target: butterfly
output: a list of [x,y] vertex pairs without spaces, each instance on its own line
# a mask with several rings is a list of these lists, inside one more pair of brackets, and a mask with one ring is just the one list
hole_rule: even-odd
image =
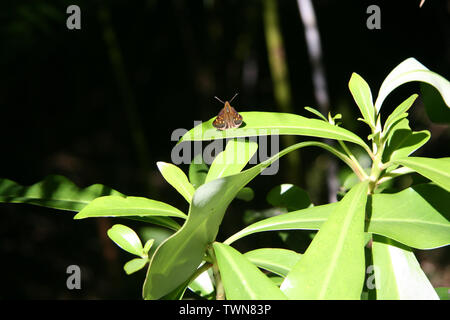
[[237,92],[230,101],[231,102],[226,101],[224,102],[217,97],[214,97],[224,105],[223,109],[219,113],[215,120],[212,123],[215,128],[219,130],[226,130],[232,128],[238,128],[242,124],[243,120],[242,116],[233,108],[230,104],[234,98],[239,94]]

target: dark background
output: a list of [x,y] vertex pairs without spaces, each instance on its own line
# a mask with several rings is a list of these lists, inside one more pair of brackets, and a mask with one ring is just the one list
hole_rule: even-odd
[[[28,186],[51,174],[63,174],[82,188],[100,182],[128,195],[144,196],[169,203],[187,212],[187,205],[182,197],[164,181],[156,166],[157,161],[171,162],[171,151],[176,142],[171,141],[171,133],[178,128],[192,129],[194,120],[205,121],[216,115],[222,106],[213,97],[227,99],[240,92],[233,104],[238,111],[280,111],[275,98],[265,39],[262,1],[156,1],[34,1],[2,0],[0,7],[0,176]],[[121,266],[132,257],[115,246],[104,234],[115,221],[107,219],[72,220],[72,213],[20,204],[0,204],[0,251],[2,274],[0,299],[139,299],[145,273],[142,271],[127,277]],[[343,126],[365,137],[368,133],[362,122],[355,121],[359,114],[348,89],[351,72],[357,72],[368,82],[375,98],[382,81],[393,68],[408,57],[414,57],[430,69],[449,79],[450,54],[449,1],[429,0],[419,9],[419,1],[314,1],[319,28],[332,113],[343,113]],[[300,178],[291,176],[282,159],[278,176],[258,176],[250,185],[257,195],[250,204],[237,200],[230,206],[219,240],[241,228],[243,209],[268,209],[265,196],[272,187],[281,183],[295,183],[307,190],[315,204],[325,203],[327,199],[322,151],[309,150],[301,152]],[[304,106],[316,106],[304,33],[296,0],[277,1],[279,22],[284,44],[289,84],[292,94],[292,112],[307,116]],[[410,124],[413,130],[429,129],[433,135],[430,142],[415,154],[433,157],[448,156],[450,137],[448,126],[433,124],[427,116],[422,102],[419,98],[410,112]],[[423,268],[434,286],[450,286],[448,249],[416,252]],[[419,93],[418,83],[403,85],[386,99],[382,110],[385,115],[413,93]],[[82,289],[69,291],[66,287],[66,267],[72,264],[80,265],[82,272]],[[81,7],[81,30],[67,30],[66,7],[75,3]],[[381,9],[381,30],[367,30],[367,6],[377,4]],[[263,237],[249,237],[250,244],[239,244],[244,251],[263,243]],[[272,238],[266,246],[286,246],[279,238]],[[139,230],[140,224],[120,221]],[[188,165],[180,165],[186,173]]]

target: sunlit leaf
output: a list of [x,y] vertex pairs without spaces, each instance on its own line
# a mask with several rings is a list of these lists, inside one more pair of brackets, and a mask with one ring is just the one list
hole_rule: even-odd
[[173,186],[186,200],[189,204],[191,202],[195,189],[188,179],[184,172],[179,168],[173,164],[162,162],[156,162],[159,170],[167,182]]
[[227,245],[215,242],[213,246],[217,260],[223,285],[225,290],[226,298],[230,300],[268,300],[287,299],[281,291],[276,285],[253,264],[249,261],[243,255],[233,248]]
[[290,299],[359,299],[363,286],[365,274],[364,241],[364,224],[365,210],[368,188],[368,182],[361,182],[350,190],[340,202],[332,214],[322,226],[299,261],[292,269],[283,282],[280,288]]
[[143,247],[141,241],[136,233],[130,228],[124,225],[116,224],[108,230],[107,234],[111,240],[112,240],[120,247],[124,250],[128,252],[139,256],[143,256],[144,252]]
[[438,90],[447,106],[450,107],[450,82],[443,77],[436,73],[431,71],[415,59],[413,58],[408,58],[392,70],[383,82],[380,88],[375,104],[375,106],[378,113],[386,97],[395,89],[401,85],[408,82],[417,81],[428,83]]
[[360,111],[363,116],[365,121],[370,127],[374,129],[376,124],[375,121],[375,111],[371,91],[369,86],[365,80],[359,75],[355,73],[353,73],[349,82],[349,88],[356,103]]
[[173,217],[186,218],[186,215],[181,211],[166,203],[141,197],[126,197],[126,198],[115,196],[107,196],[105,197],[100,197],[94,200],[74,217],[74,219],[80,219],[92,217],[103,217],[107,216],[114,217],[139,216],[169,216]]
[[421,157],[406,157],[408,158],[395,159],[391,162],[402,165],[411,169],[431,180],[441,187],[450,192],[450,158],[441,158],[437,159]]
[[425,275],[413,253],[408,247],[395,244],[387,238],[375,237],[372,246],[372,251],[375,274],[376,288],[376,296],[378,300],[420,300],[439,299],[433,287]]
[[30,186],[22,186],[15,182],[8,179],[0,179],[0,202],[13,203],[26,203],[34,205],[43,206],[62,210],[79,211],[87,205],[93,200],[99,197],[108,195],[123,196],[123,194],[104,185],[96,184],[83,189],[77,186],[65,177],[57,175],[51,175],[46,177],[43,181],[37,183]]
[[263,248],[246,252],[244,255],[247,259],[257,266],[264,269],[277,274],[284,277],[288,274],[294,265],[298,262],[302,255],[291,250],[275,248]]

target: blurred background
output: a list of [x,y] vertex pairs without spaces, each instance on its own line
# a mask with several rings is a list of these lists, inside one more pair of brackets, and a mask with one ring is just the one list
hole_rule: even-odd
[[[450,72],[450,1],[442,0],[427,1],[419,8],[420,1],[342,1],[318,0],[313,2],[316,24],[311,24],[310,16],[301,16],[297,0],[249,0],[95,1],[44,1],[2,0],[0,6],[0,177],[10,179],[24,185],[34,184],[50,174],[64,175],[82,188],[99,182],[128,195],[143,196],[166,202],[186,212],[188,208],[183,198],[165,182],[156,167],[156,161],[171,162],[171,152],[177,141],[171,141],[172,132],[178,128],[192,129],[195,120],[204,122],[215,116],[223,106],[212,97],[217,96],[225,100],[240,92],[232,105],[239,111],[291,112],[310,117],[305,105],[343,115],[342,126],[364,137],[369,133],[364,123],[355,120],[360,116],[347,87],[352,72],[357,72],[368,82],[375,97],[383,80],[394,67],[407,58],[414,57],[430,69],[449,79]],[[72,220],[73,213],[21,204],[0,204],[0,255],[2,263],[1,299],[140,299],[145,271],[127,276],[121,267],[132,258],[108,239],[105,231],[115,223],[123,223],[143,233],[149,232],[142,224],[121,220],[100,219]],[[255,198],[250,202],[235,200],[227,212],[218,240],[222,240],[243,227],[245,212],[270,208],[265,196],[274,187],[282,183],[293,183],[306,190],[314,205],[329,202],[330,191],[346,178],[341,163],[330,162],[330,156],[319,150],[305,149],[281,160],[279,174],[272,176],[259,176],[249,184],[255,190]],[[410,125],[413,130],[430,129],[433,138],[415,154],[436,157],[449,156],[450,133],[445,119],[431,119],[420,97],[410,111]],[[244,251],[264,246],[287,247],[302,252],[310,240],[309,234],[288,233],[256,235],[237,243],[237,249]],[[415,252],[434,287],[450,285],[449,249]],[[412,93],[420,93],[419,84],[411,83],[396,90],[384,102],[382,112],[385,116]],[[66,268],[72,264],[80,265],[82,274],[81,290],[68,290]],[[66,8],[74,3],[81,8],[81,29],[68,30]],[[381,10],[381,29],[368,30],[366,23],[370,15],[365,10],[375,3]],[[322,70],[326,86],[322,92],[318,91],[312,75]],[[319,33],[321,49],[315,50],[317,42],[309,42],[304,31]],[[304,138],[281,138],[281,148]],[[403,188],[412,182],[407,180],[398,182]],[[338,180],[326,179],[332,173]],[[187,173],[188,165],[179,165]]]

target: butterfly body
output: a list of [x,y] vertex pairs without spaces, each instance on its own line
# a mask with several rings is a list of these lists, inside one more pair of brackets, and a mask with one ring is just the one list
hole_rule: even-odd
[[226,101],[224,106],[222,110],[221,110],[216,118],[212,123],[215,128],[219,130],[226,130],[232,128],[238,128],[242,123],[243,119],[241,115],[232,107],[228,101]]

